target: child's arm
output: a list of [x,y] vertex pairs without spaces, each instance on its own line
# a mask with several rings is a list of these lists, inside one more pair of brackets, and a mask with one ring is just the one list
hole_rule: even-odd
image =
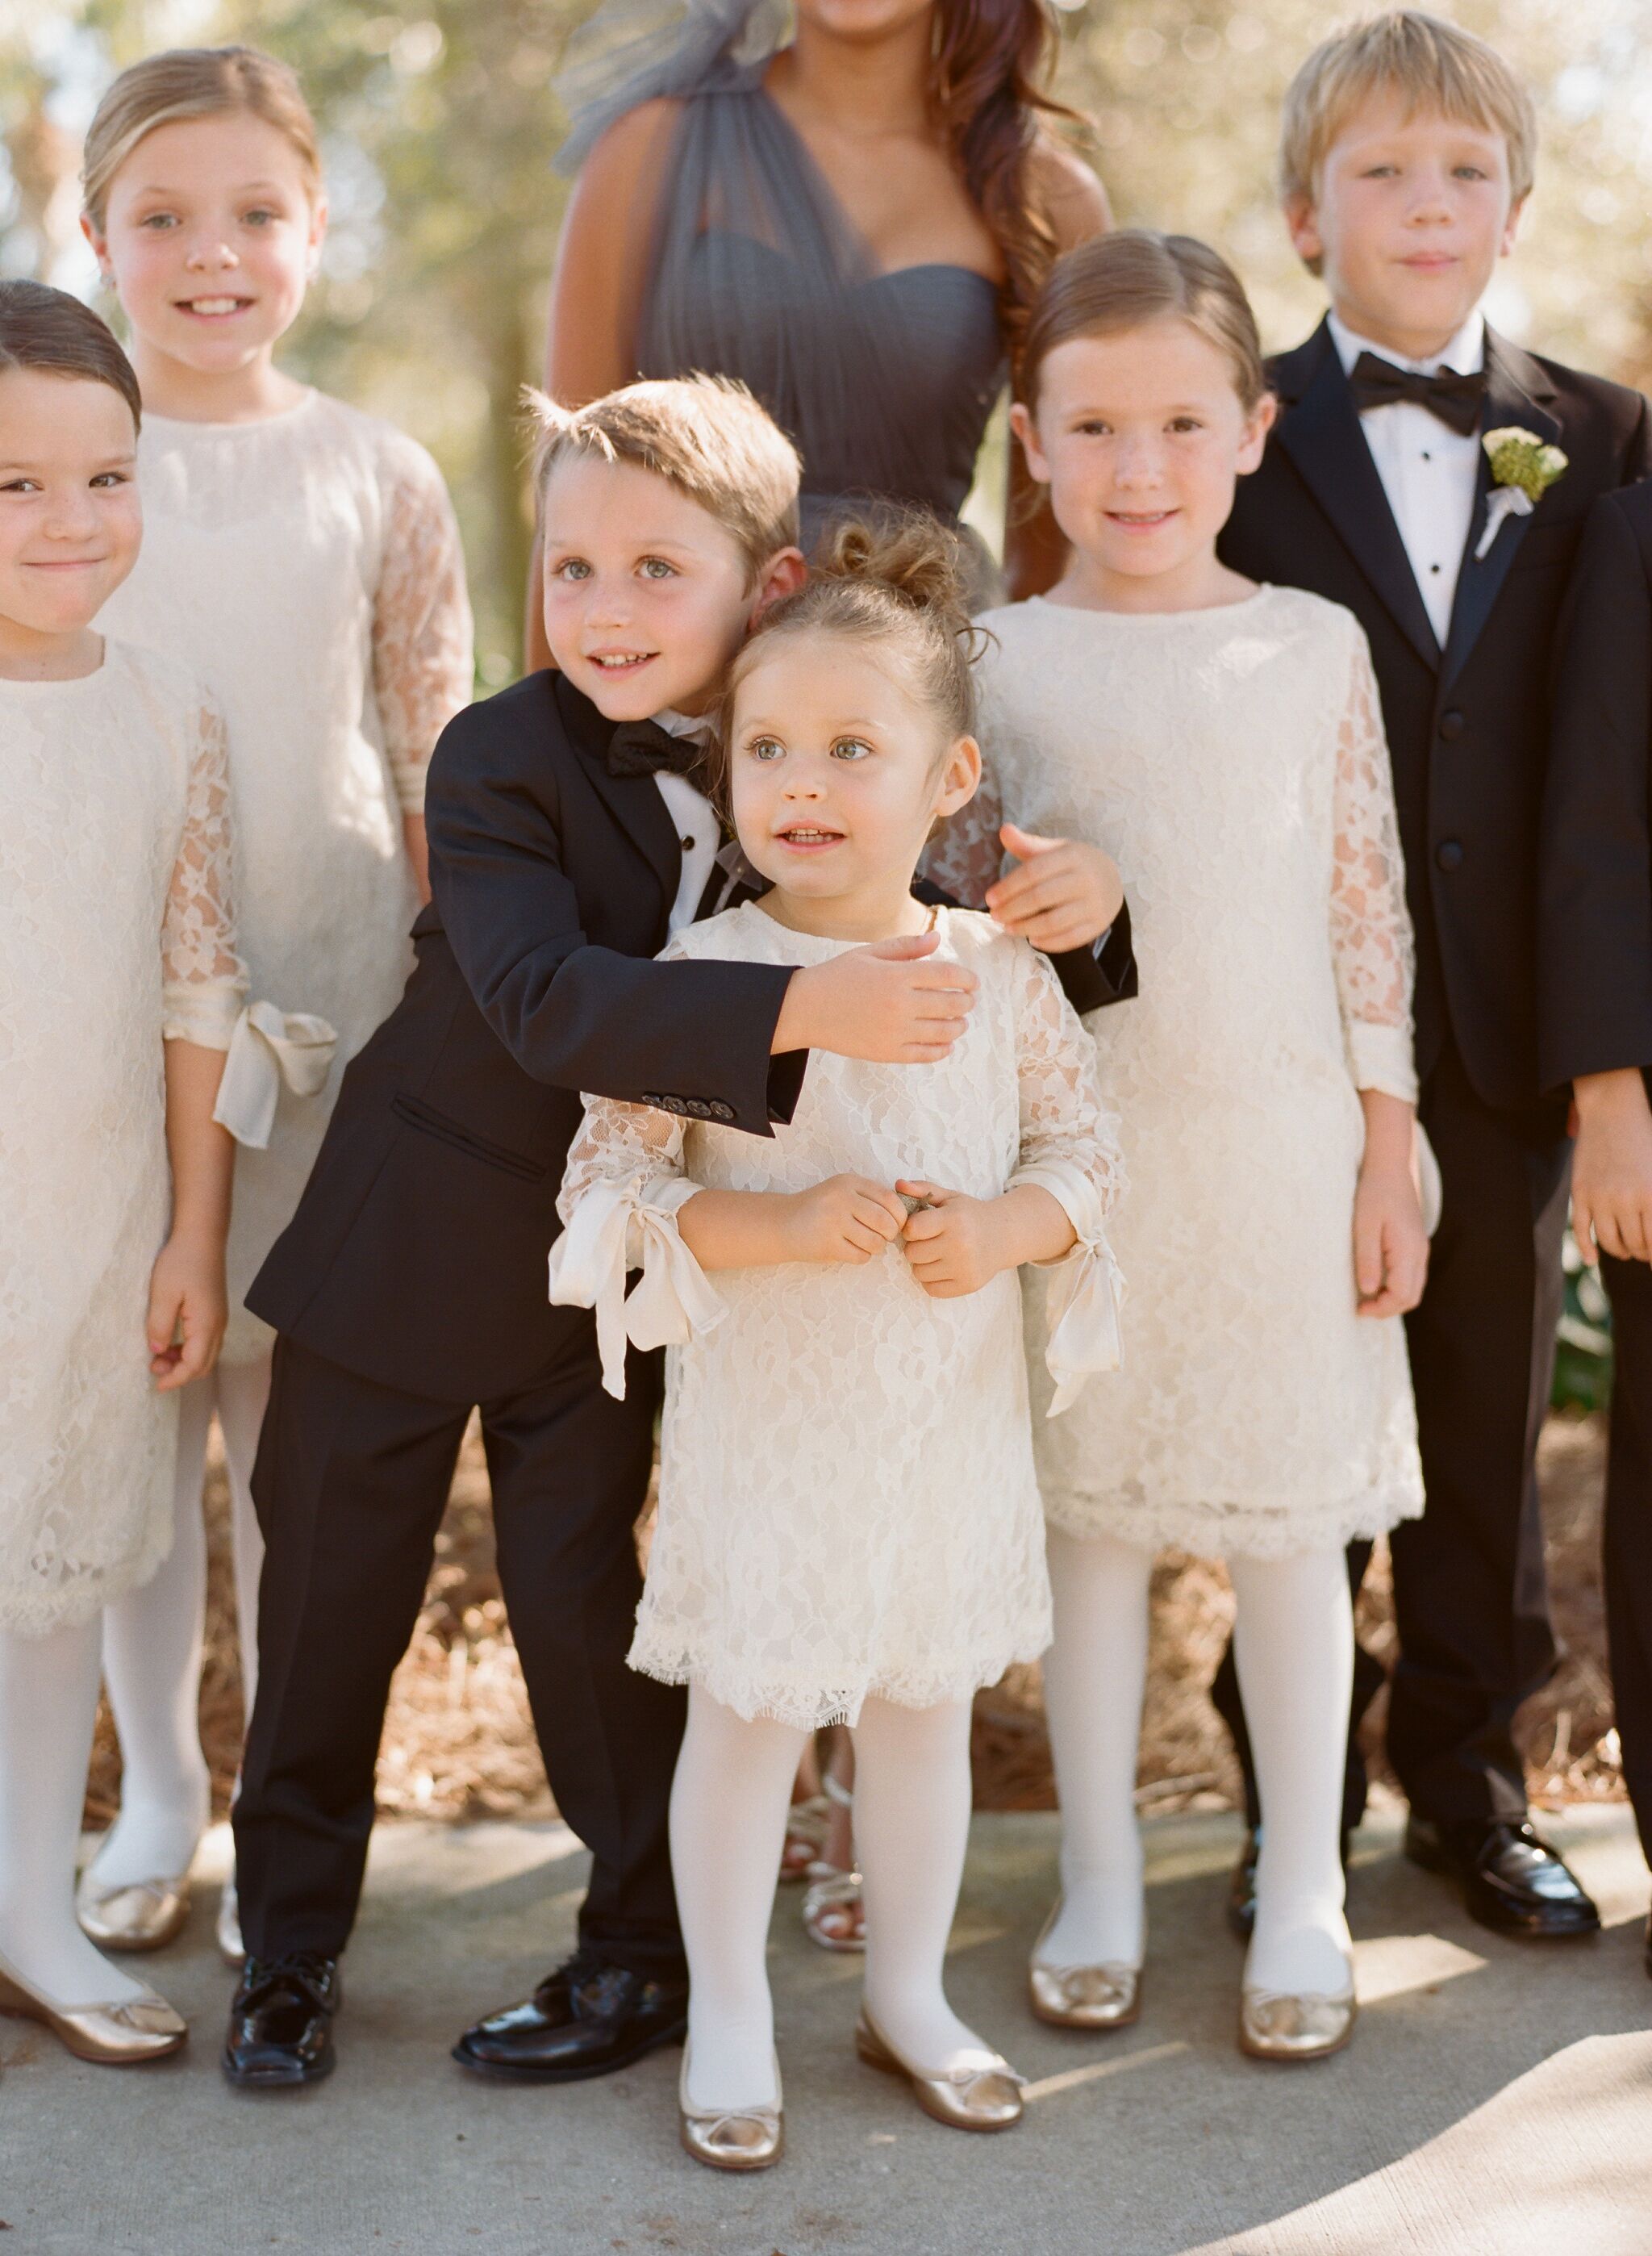
[[705,1270],[718,1270],[802,1262],[863,1265],[901,1235],[907,1211],[896,1192],[853,1174],[838,1174],[801,1193],[747,1193],[701,1189],[678,1210],[678,1227],[684,1241]]
[[1353,1265],[1360,1315],[1379,1319],[1406,1312],[1420,1300],[1427,1270],[1428,1245],[1417,1187],[1416,1108],[1417,1085],[1412,1054],[1410,1005],[1414,968],[1414,941],[1404,895],[1403,861],[1377,688],[1364,637],[1351,620],[1350,672],[1337,749],[1329,938],[1347,1051],[1365,1117],[1366,1135],[1353,1211]]
[[397,434],[387,449],[383,568],[375,599],[372,638],[375,688],[387,755],[401,808],[404,842],[421,903],[430,899],[427,841],[423,811],[425,772],[437,739],[448,721],[469,702],[474,688],[473,628],[460,539],[449,497],[437,468],[422,448]]

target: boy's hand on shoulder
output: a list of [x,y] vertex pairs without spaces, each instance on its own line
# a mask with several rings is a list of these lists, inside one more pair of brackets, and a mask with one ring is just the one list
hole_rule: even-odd
[[1124,900],[1123,884],[1115,863],[1102,849],[1075,840],[1045,838],[1006,823],[999,834],[1004,848],[1021,865],[987,891],[986,906],[998,925],[1046,953],[1058,953],[1093,944],[1114,924]]
[[1585,1259],[1594,1264],[1601,1251],[1618,1258],[1652,1260],[1652,1110],[1640,1072],[1629,1069],[1581,1077],[1576,1085],[1579,1129],[1573,1166],[1571,1196],[1573,1232]]
[[798,969],[789,983],[770,1047],[773,1054],[798,1049],[817,1049],[875,1062],[910,1064],[937,1062],[946,1058],[966,1027],[979,983],[974,975],[955,962],[930,960],[939,943],[932,932],[850,948],[826,962]]
[[904,1217],[903,1248],[917,1283],[932,1298],[964,1297],[981,1289],[1007,1265],[997,1201],[983,1201],[918,1180],[902,1180],[896,1188],[904,1196],[925,1202]]
[[227,1326],[228,1311],[222,1241],[215,1233],[196,1236],[174,1230],[158,1254],[151,1273],[146,1330],[151,1370],[158,1392],[174,1391],[209,1371],[216,1361]]
[[809,1190],[791,1195],[789,1216],[790,1259],[863,1265],[896,1239],[907,1216],[902,1202],[893,1190],[856,1175],[843,1174],[828,1178]]

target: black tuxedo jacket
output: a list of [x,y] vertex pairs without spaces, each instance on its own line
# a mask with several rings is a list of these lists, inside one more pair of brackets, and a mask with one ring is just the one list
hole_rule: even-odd
[[1552,746],[1543,825],[1539,971],[1540,1068],[1546,1085],[1563,1085],[1576,1075],[1629,1067],[1652,1068],[1652,484],[1642,483],[1600,499],[1589,518],[1576,566],[1561,638]]
[[[680,877],[681,846],[654,778],[610,776],[603,758],[614,727],[559,674],[542,671],[459,715],[443,733],[431,765],[425,807],[433,899],[414,924],[415,967],[399,1005],[348,1068],[321,1151],[293,1220],[272,1249],[247,1297],[256,1314],[320,1355],[380,1384],[439,1402],[494,1401],[534,1385],[588,1315],[548,1302],[545,1257],[560,1228],[555,1202],[584,1090],[765,1133],[792,1115],[807,1054],[769,1054],[791,969],[733,962],[657,963]],[[1135,990],[1126,917],[1106,950],[1054,959],[1078,1007],[1087,1010]]]
[[1219,546],[1224,560],[1249,577],[1306,588],[1354,611],[1370,641],[1390,749],[1417,952],[1416,1007],[1417,1068],[1426,1077],[1452,1039],[1480,1097],[1500,1109],[1529,1108],[1539,1099],[1536,1014],[1537,845],[1548,744],[1557,625],[1583,522],[1597,496],[1646,476],[1652,464],[1647,404],[1641,394],[1529,355],[1487,330],[1487,394],[1481,429],[1522,426],[1565,450],[1570,466],[1528,518],[1506,520],[1484,561],[1474,559],[1492,479],[1485,459],[1445,648],[1438,646],[1326,324],[1307,342],[1269,366],[1282,412],[1258,471],[1241,483],[1234,511]]

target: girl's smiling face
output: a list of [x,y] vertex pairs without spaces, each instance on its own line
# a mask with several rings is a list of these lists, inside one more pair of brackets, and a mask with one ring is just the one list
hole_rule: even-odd
[[67,652],[133,567],[140,544],[142,522],[136,475],[136,431],[128,404],[110,385],[96,381],[23,366],[0,371],[0,660],[51,661],[55,652]]
[[318,263],[327,211],[294,146],[280,130],[247,109],[238,109],[159,125],[139,140],[111,181],[102,227],[85,220],[86,232],[132,327],[136,361],[151,353],[206,377],[231,375],[265,357],[296,318]]
[[949,741],[931,709],[915,693],[895,644],[858,643],[830,631],[779,631],[762,645],[739,680],[732,702],[728,753],[728,787],[734,823],[747,857],[778,890],[783,912],[794,903],[809,929],[846,937],[887,936],[898,929],[917,861],[934,820],[965,805],[979,784],[981,757],[971,737]]
[[1247,411],[1235,387],[1234,366],[1226,355],[1187,321],[1168,315],[1118,334],[1075,336],[1051,349],[1039,368],[1036,408],[1017,405],[1012,417],[1033,478],[1049,485],[1056,519],[1101,591],[1142,594],[1154,582],[1170,597],[1178,580],[1210,568],[1216,538],[1232,511],[1236,479],[1258,466],[1273,413],[1271,399]]

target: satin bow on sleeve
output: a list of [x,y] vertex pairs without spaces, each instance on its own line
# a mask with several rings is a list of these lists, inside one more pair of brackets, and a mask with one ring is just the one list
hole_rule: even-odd
[[338,1041],[335,1031],[326,1020],[307,1013],[285,1013],[271,1003],[259,1000],[242,1011],[231,1037],[213,1117],[243,1145],[255,1149],[267,1149],[282,1083],[300,1097],[315,1095],[324,1085]]
[[[549,1297],[553,1304],[592,1308],[595,1317],[604,1390],[617,1399],[624,1399],[627,1342],[641,1350],[681,1343],[721,1322],[727,1307],[680,1237],[675,1214],[701,1186],[677,1176],[649,1186],[613,1182],[597,1184],[584,1192],[549,1257]],[[628,1298],[625,1289],[628,1271],[640,1267],[641,1275]]]
[[1067,1214],[1077,1235],[1075,1245],[1053,1263],[1037,1265],[1048,1274],[1046,1368],[1055,1387],[1046,1416],[1055,1417],[1071,1406],[1091,1374],[1119,1370],[1123,1357],[1120,1316],[1125,1282],[1105,1234],[1103,1206],[1094,1181],[1080,1167],[1047,1161],[1020,1167],[1011,1180],[1011,1187],[1035,1183],[1055,1197]]

